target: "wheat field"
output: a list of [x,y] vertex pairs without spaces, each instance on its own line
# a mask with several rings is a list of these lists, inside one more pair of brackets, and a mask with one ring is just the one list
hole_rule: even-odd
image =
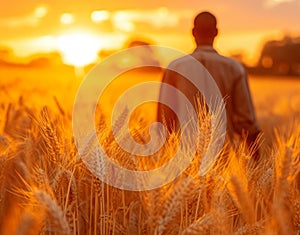
[[[101,181],[92,174],[81,159],[76,148],[72,134],[72,102],[80,81],[64,78],[60,75],[61,80],[51,79],[59,74],[48,74],[41,78],[41,73],[35,74],[19,72],[21,77],[12,77],[7,73],[2,74],[8,78],[1,80],[0,127],[0,234],[32,235],[37,234],[91,235],[102,234],[143,234],[147,235],[162,234],[170,235],[174,234],[247,235],[262,234],[295,235],[300,234],[300,117],[299,109],[300,101],[300,79],[250,77],[250,84],[259,122],[264,132],[257,144],[261,153],[261,160],[256,164],[252,164],[251,155],[242,141],[236,148],[229,148],[221,155],[212,169],[204,176],[198,175],[199,158],[195,158],[190,166],[174,181],[157,189],[135,192],[115,188]],[[161,161],[155,162],[139,160],[137,164],[119,148],[100,118],[98,138],[112,154],[117,162],[125,167],[138,169],[155,167],[169,159],[176,147],[177,136],[173,136],[161,153]],[[137,141],[145,141],[143,120],[137,118],[138,127],[132,133]],[[204,143],[199,147],[198,156],[205,148],[205,140],[210,132],[204,124]],[[98,165],[96,161],[91,165]]]

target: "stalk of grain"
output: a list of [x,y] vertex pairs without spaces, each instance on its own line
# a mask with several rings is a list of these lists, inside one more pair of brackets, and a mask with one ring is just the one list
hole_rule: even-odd
[[32,193],[34,198],[37,202],[43,209],[45,212],[44,222],[49,225],[51,225],[51,229],[55,229],[57,234],[64,235],[70,235],[71,230],[70,229],[69,225],[62,210],[57,203],[53,200],[49,194],[44,191],[38,189],[34,189]]
[[214,223],[214,216],[211,214],[205,214],[199,219],[191,224],[186,228],[182,231],[181,235],[195,235],[204,234],[208,234],[210,230]]
[[251,224],[255,223],[255,217],[254,205],[247,193],[243,188],[240,181],[236,176],[232,176],[230,182],[230,191],[236,204],[240,211],[244,219],[247,224]]
[[164,200],[163,206],[158,222],[158,226],[157,228],[158,234],[162,234],[165,231],[167,231],[168,226],[179,212],[180,212],[181,205],[184,199],[189,198],[195,192],[195,188],[194,181],[192,178],[185,178],[185,180],[181,180],[177,182],[175,186],[172,189],[165,201]]

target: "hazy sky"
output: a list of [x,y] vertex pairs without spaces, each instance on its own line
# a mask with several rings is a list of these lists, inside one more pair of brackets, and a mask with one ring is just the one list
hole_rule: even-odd
[[63,38],[56,38],[77,32],[90,34],[101,39],[102,47],[99,45],[97,49],[112,47],[123,44],[125,39],[131,36],[136,36],[148,38],[159,44],[171,46],[187,51],[192,49],[194,45],[191,35],[192,19],[199,11],[208,10],[214,13],[218,17],[220,34],[217,43],[217,48],[226,53],[245,52],[253,55],[263,38],[275,36],[280,32],[300,35],[300,0],[222,0],[151,0],[147,1],[135,0],[25,0],[0,0],[0,45],[14,46],[17,54],[27,53],[31,50],[50,50],[64,43]]

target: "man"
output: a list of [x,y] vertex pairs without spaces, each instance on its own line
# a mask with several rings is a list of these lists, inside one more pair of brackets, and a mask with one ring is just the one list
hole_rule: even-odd
[[[243,66],[235,60],[221,55],[213,48],[214,40],[218,33],[216,17],[209,12],[202,12],[194,18],[194,26],[192,32],[194,38],[197,46],[191,56],[201,62],[211,75],[220,91],[225,103],[227,118],[227,133],[230,140],[233,140],[236,134],[241,137],[246,138],[248,144],[251,145],[255,142],[260,132],[255,115],[254,109],[249,89],[246,72]],[[174,72],[174,68],[180,67],[189,66],[187,60],[183,59],[179,59],[171,63],[172,69],[167,69],[163,78],[163,82],[173,86],[182,91],[193,104],[195,109],[196,105],[194,101],[199,92],[193,84]],[[158,121],[165,123],[169,131],[178,131],[178,119],[174,113],[164,105],[159,103],[157,117]],[[160,95],[160,100],[169,95],[161,88]],[[199,74],[199,79],[203,79],[203,74]]]

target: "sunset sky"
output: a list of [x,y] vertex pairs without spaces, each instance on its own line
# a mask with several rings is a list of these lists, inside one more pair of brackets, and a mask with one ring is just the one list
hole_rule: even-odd
[[148,1],[132,0],[27,0],[0,0],[1,4],[0,11],[0,47],[12,47],[17,56],[26,56],[33,53],[57,50],[61,52],[66,63],[77,65],[83,65],[94,60],[101,49],[118,49],[130,38],[140,38],[151,41],[155,44],[169,46],[188,52],[193,49],[194,43],[191,34],[192,22],[193,18],[199,11],[206,10],[210,11],[217,16],[220,35],[217,37],[216,47],[219,51],[228,55],[242,53],[247,63],[254,64],[264,39],[282,39],[282,33],[300,37],[300,0],[228,0],[224,1],[216,0],[154,0]]

